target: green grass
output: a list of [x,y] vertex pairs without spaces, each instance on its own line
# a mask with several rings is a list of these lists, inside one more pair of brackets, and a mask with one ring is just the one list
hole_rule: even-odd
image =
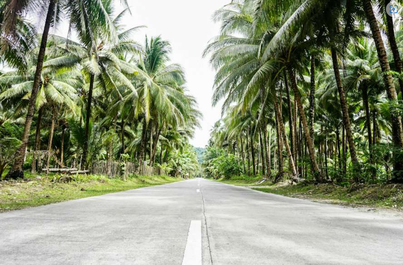
[[226,184],[229,184],[239,186],[265,186],[272,185],[272,183],[268,181],[266,181],[262,183],[259,183],[264,179],[260,176],[253,177],[247,176],[234,176],[230,178],[222,178],[215,180]]
[[365,206],[383,208],[393,208],[401,210],[403,209],[403,185],[386,184],[366,185],[352,185],[349,187],[345,187],[332,184],[320,184],[300,183],[302,184],[277,187],[276,186],[254,189],[259,191],[281,195],[292,197],[316,200],[339,204],[354,206]]
[[329,203],[339,204],[353,206],[364,206],[380,208],[390,208],[403,210],[403,185],[393,184],[373,184],[375,185],[354,184],[348,187],[331,184],[314,184],[307,182],[303,182],[297,185],[274,185],[272,182],[268,181],[261,183],[262,177],[235,176],[228,179],[223,178],[215,180],[224,183],[239,186],[246,186],[262,192],[271,193],[291,197],[307,199]]
[[70,179],[61,179],[61,176],[55,175],[49,176],[41,176],[41,179],[34,178],[28,181],[13,181],[15,182],[4,181],[0,182],[0,212],[15,210],[76,199],[89,197],[151,186],[158,185],[179,181],[182,179],[165,176],[133,176],[126,179],[128,180],[116,179],[112,179],[102,176],[74,176]]

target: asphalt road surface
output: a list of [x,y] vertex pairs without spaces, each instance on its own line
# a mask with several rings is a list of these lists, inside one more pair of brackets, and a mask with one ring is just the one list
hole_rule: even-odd
[[390,215],[385,215],[354,209],[273,195],[205,180],[194,179],[188,181],[77,200],[45,206],[0,214],[0,264],[148,264],[168,265],[231,264],[361,264],[403,264],[403,219]]

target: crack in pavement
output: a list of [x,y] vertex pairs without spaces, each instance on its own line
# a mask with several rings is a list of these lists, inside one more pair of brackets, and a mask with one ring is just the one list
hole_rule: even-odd
[[207,244],[209,253],[210,260],[210,264],[212,265],[214,264],[213,261],[211,247],[210,243],[210,239],[208,227],[206,215],[205,210],[206,209],[205,204],[205,200],[202,187],[200,187],[200,191],[202,200],[202,210],[204,223],[206,231]]

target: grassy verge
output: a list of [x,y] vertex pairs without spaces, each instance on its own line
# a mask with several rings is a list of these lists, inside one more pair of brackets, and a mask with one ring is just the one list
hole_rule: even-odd
[[76,199],[94,196],[140,188],[149,186],[158,185],[179,181],[181,179],[164,176],[136,176],[130,177],[126,180],[118,179],[111,179],[101,176],[83,176],[63,177],[55,175],[53,176],[43,176],[26,181],[12,181],[14,182],[4,181],[0,182],[0,212],[15,210],[43,205]]
[[383,185],[379,184],[375,185],[353,185],[349,187],[344,187],[331,184],[318,184],[300,183],[302,184],[277,187],[275,186],[255,189],[259,191],[281,195],[292,197],[308,199],[352,206],[365,206],[383,208],[391,208],[403,210],[403,185],[391,185],[393,184]]
[[215,180],[226,184],[229,184],[239,186],[265,186],[272,185],[272,183],[267,181],[264,181],[263,183],[263,178],[260,176],[253,177],[245,176],[234,176],[230,178],[222,178]]
[[306,199],[323,202],[330,203],[353,206],[362,206],[403,210],[403,185],[387,184],[365,185],[352,185],[348,187],[331,184],[315,184],[304,182],[297,185],[288,185],[284,183],[283,184],[275,185],[269,181],[262,182],[262,177],[235,176],[228,179],[221,178],[216,181],[228,184],[239,186],[244,186],[252,188],[259,191],[291,197]]

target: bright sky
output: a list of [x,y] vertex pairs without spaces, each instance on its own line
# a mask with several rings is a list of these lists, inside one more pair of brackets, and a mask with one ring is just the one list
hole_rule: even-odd
[[203,52],[208,42],[219,33],[219,24],[215,24],[212,20],[212,16],[215,11],[231,1],[227,0],[206,0],[202,1],[190,0],[129,0],[133,17],[127,17],[125,21],[128,27],[140,25],[148,26],[139,33],[139,39],[143,40],[142,36],[146,34],[150,36],[156,36],[161,35],[162,38],[170,41],[173,51],[171,58],[173,62],[181,64],[185,70],[188,83],[187,87],[191,94],[196,97],[200,110],[203,114],[204,118],[201,123],[202,128],[197,130],[195,137],[191,140],[191,144],[197,147],[204,147],[208,142],[211,129],[216,121],[220,119],[221,115],[221,111],[220,106],[213,108],[211,102],[214,77],[214,71],[209,64],[209,58],[202,59]]
[[[129,0],[132,16],[128,15],[124,21],[127,28],[143,25],[147,27],[136,34],[134,39],[144,45],[145,35],[152,36],[160,36],[171,43],[173,51],[171,55],[171,59],[173,63],[179,63],[185,69],[187,81],[187,88],[190,94],[197,98],[199,109],[203,114],[204,118],[201,122],[201,128],[197,130],[194,139],[191,140],[191,144],[197,147],[206,147],[210,136],[210,131],[213,126],[221,117],[221,106],[213,108],[211,102],[214,77],[214,71],[209,63],[209,58],[202,58],[203,52],[210,40],[218,34],[220,25],[213,22],[212,17],[213,13],[226,4],[230,2],[229,0],[206,0],[202,1],[188,0]],[[55,32],[57,34],[64,34],[67,25],[61,24]],[[119,6],[117,11],[122,10]]]

